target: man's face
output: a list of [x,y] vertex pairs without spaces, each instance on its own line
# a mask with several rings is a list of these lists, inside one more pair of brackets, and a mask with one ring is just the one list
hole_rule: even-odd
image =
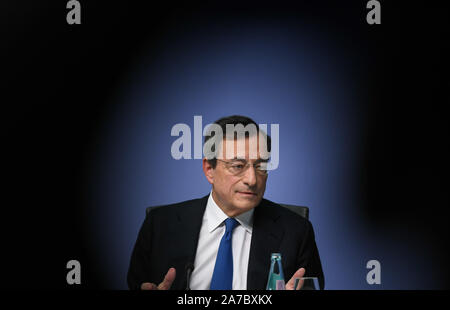
[[[258,138],[258,134],[249,138],[245,138],[245,148],[242,141],[234,140],[234,152],[227,152],[227,144],[225,138],[219,151],[222,157],[217,160],[216,168],[212,168],[210,164],[204,158],[203,163],[203,169],[208,180],[212,185],[212,192],[214,200],[225,213],[231,217],[238,215],[257,206],[263,197],[266,187],[267,175],[256,169],[253,165],[258,167],[259,163],[264,162],[261,157],[267,158],[267,156],[261,156]],[[228,141],[229,145],[233,145],[233,141]],[[251,165],[245,166],[247,164]],[[241,169],[243,167],[247,168]]]

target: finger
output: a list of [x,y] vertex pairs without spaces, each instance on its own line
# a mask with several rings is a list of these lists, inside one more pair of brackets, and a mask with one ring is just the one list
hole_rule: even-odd
[[141,284],[141,290],[156,290],[157,288],[157,286],[155,284],[146,282]]
[[[301,268],[299,269],[298,269],[286,285],[286,289],[288,290],[292,290],[294,289],[295,279],[297,278],[299,279],[303,277],[306,271],[305,268]],[[303,284],[303,280],[300,280],[300,283],[297,285],[299,286],[295,289],[300,289]]]
[[170,268],[167,273],[163,281],[159,284],[158,289],[159,290],[169,290],[176,276],[176,272],[175,268]]

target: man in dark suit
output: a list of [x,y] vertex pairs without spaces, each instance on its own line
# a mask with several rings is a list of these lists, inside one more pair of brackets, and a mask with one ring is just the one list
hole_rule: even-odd
[[[188,287],[195,289],[265,289],[267,283],[271,253],[281,253],[284,274],[289,280],[286,284],[286,289],[293,289],[295,280],[304,276],[318,277],[321,288],[324,288],[324,277],[311,223],[306,219],[270,201],[263,199],[268,175],[267,164],[270,152],[270,137],[263,132],[253,120],[242,116],[229,116],[214,122],[225,135],[210,132],[205,138],[205,146],[209,139],[216,139],[209,154],[206,150],[203,162],[203,170],[207,179],[212,185],[211,193],[203,198],[162,207],[153,208],[147,215],[140,231],[132,254],[128,275],[128,284],[131,289],[184,289]],[[249,130],[244,137],[230,131],[228,126],[237,124],[257,130]],[[260,139],[262,134],[266,139]]]

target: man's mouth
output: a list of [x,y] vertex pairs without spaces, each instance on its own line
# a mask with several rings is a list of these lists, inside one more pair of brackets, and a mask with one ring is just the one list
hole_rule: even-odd
[[250,197],[255,196],[257,196],[257,194],[253,192],[245,191],[238,191],[238,193],[243,195],[246,196]]

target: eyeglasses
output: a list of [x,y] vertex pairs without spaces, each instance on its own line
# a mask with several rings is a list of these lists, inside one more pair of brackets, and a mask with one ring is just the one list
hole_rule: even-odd
[[253,164],[247,162],[243,160],[240,160],[228,161],[217,159],[219,161],[224,162],[229,172],[235,176],[239,176],[245,173],[250,166],[254,166],[253,167],[258,175],[264,176],[268,174],[267,166],[267,162],[260,162]]

